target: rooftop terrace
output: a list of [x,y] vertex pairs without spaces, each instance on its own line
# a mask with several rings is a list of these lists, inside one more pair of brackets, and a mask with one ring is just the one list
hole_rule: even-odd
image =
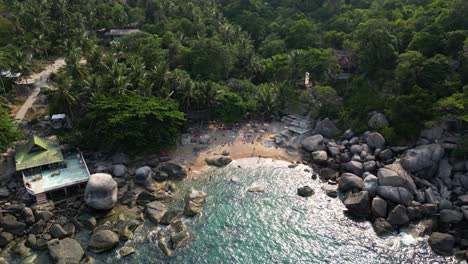
[[30,192],[34,195],[60,189],[88,181],[90,175],[87,167],[81,155],[76,153],[74,154],[68,155],[63,159],[66,164],[66,168],[59,168],[51,170],[44,170],[40,173],[28,175],[24,171],[24,179],[30,186],[26,185],[29,192]]

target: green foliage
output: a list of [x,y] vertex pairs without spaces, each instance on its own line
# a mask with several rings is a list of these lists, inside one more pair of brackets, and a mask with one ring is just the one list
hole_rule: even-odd
[[235,93],[226,91],[222,91],[216,95],[216,100],[218,105],[214,108],[213,115],[216,120],[226,123],[232,123],[241,121],[244,118],[247,111],[247,105],[239,95]]
[[99,96],[80,126],[82,130],[82,139],[87,145],[109,150],[124,150],[132,152],[142,152],[148,150],[160,150],[171,146],[175,144],[184,121],[184,114],[177,109],[177,104],[173,101],[152,97],[131,96],[111,97],[107,97]]
[[342,109],[342,100],[337,94],[336,90],[329,86],[313,86],[312,91],[313,101],[311,101],[312,113],[311,115],[315,118],[323,117],[336,118],[338,117],[340,112]]
[[457,157],[461,159],[465,159],[465,161],[468,157],[468,135],[464,135],[466,136],[461,137],[458,143],[457,144],[457,148],[455,149],[453,154]]
[[3,97],[0,97],[0,152],[4,152],[6,149],[12,145],[14,141],[18,140],[22,135],[16,130],[14,121],[8,114],[8,105],[6,101]]

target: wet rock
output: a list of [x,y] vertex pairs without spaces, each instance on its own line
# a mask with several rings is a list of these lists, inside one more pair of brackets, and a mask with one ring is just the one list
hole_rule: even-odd
[[432,144],[420,146],[416,148],[408,150],[404,153],[401,159],[401,165],[408,171],[424,179],[430,179],[436,174],[438,167],[439,162],[444,155],[444,149],[438,144]]
[[312,188],[308,186],[303,186],[305,187],[301,187],[297,189],[297,194],[302,197],[309,197],[313,195],[314,194],[314,190]]
[[368,174],[364,179],[362,186],[362,190],[368,192],[370,197],[375,197],[377,191],[377,187],[379,186],[378,182],[378,178],[374,175],[370,174]]
[[317,123],[316,127],[314,129],[313,133],[315,134],[319,134],[326,138],[332,138],[338,133],[338,129],[337,128],[333,122],[327,118],[325,118],[325,119]]
[[161,250],[162,250],[165,255],[170,257],[173,256],[173,252],[172,251],[169,247],[165,239],[161,236],[162,237],[158,237],[158,245]]
[[79,264],[84,255],[84,252],[80,244],[75,240],[70,238],[66,238],[62,240],[54,239],[48,242],[47,245],[49,253],[52,258],[56,263]]
[[5,232],[1,232],[0,235],[0,245],[1,247],[5,246],[14,239],[14,237],[11,233]]
[[189,216],[193,216],[202,212],[204,208],[206,201],[207,194],[204,192],[192,189],[189,194],[185,197],[185,202],[184,215]]
[[171,226],[175,232],[170,235],[170,237],[173,248],[176,249],[182,246],[190,237],[186,227],[181,221],[178,221]]
[[409,224],[409,218],[407,214],[406,207],[402,205],[397,205],[393,210],[392,209],[388,215],[387,220],[391,225],[396,226],[402,226],[407,224],[408,222]]
[[123,258],[132,254],[135,253],[135,249],[132,247],[122,247],[119,251],[119,255],[122,259]]
[[139,205],[145,205],[149,203],[157,200],[157,199],[156,195],[152,193],[147,191],[142,191],[144,192],[139,193],[136,199],[136,203]]
[[25,257],[30,254],[30,249],[25,246],[25,241],[19,241],[11,250],[11,252],[16,255],[23,256],[21,257]]
[[315,136],[308,137],[302,140],[301,144],[303,148],[310,152],[311,152],[319,150],[324,150],[325,148],[324,139],[322,135],[313,135]]
[[385,147],[385,140],[383,136],[379,133],[375,132],[371,132],[373,133],[368,134],[366,138],[366,142],[369,147],[373,149],[384,149]]
[[135,183],[142,186],[148,186],[151,182],[152,176],[153,178],[153,173],[152,169],[148,166],[144,166],[137,169],[135,173]]
[[370,199],[368,194],[366,191],[362,191],[358,193],[349,193],[344,201],[344,204],[350,213],[358,217],[366,217],[370,216]]
[[127,224],[123,224],[125,225],[122,225],[119,231],[119,240],[122,241],[127,241],[133,238],[133,234],[129,228]]
[[169,176],[166,172],[162,171],[158,171],[154,174],[153,178],[158,181],[164,181],[168,180]]
[[214,158],[210,158],[212,159],[206,158],[205,160],[208,165],[218,167],[224,167],[228,165],[228,164],[232,162],[232,160],[231,158],[224,156],[220,156],[222,157]]
[[337,196],[337,191],[338,187],[337,185],[333,185],[325,184],[327,185],[322,185],[321,189],[325,192],[327,196],[334,198],[338,197]]
[[184,179],[187,175],[187,174],[184,168],[180,165],[176,163],[172,162],[166,162],[161,164],[160,170],[168,174],[168,179],[171,180],[180,180]]
[[403,204],[401,205],[409,206],[413,200],[413,197],[409,191],[402,187],[380,186],[377,189],[377,194],[383,198],[398,204]]
[[18,236],[23,235],[24,231],[26,227],[26,224],[19,221],[13,216],[11,215],[6,215],[1,218],[0,222],[3,228],[3,231],[5,231]]
[[63,238],[67,237],[68,233],[67,232],[60,224],[55,223],[50,227],[49,232],[53,238],[63,239]]
[[433,232],[428,241],[431,247],[434,252],[440,255],[447,256],[449,256],[453,254],[453,248],[455,244],[455,238],[451,235],[443,233],[435,232]]
[[339,190],[344,192],[355,189],[360,190],[362,187],[363,182],[361,178],[356,175],[349,173],[343,173],[338,180],[338,188]]
[[117,191],[118,193],[117,183],[113,180],[111,175],[102,173],[98,173],[90,176],[89,180],[86,186],[85,193],[85,201],[88,206],[100,210],[107,210],[113,208],[117,201]]
[[358,176],[361,176],[364,172],[363,165],[362,163],[358,161],[353,160],[351,161],[346,163],[345,166],[345,167],[347,171],[352,173]]
[[369,118],[368,125],[369,129],[376,130],[384,128],[389,126],[389,123],[385,115],[381,113],[374,113],[370,119]]
[[171,224],[180,218],[183,214],[183,210],[174,209],[166,212],[160,222],[160,224],[164,224],[167,225]]
[[440,220],[442,223],[455,224],[461,222],[463,219],[463,215],[462,213],[455,210],[445,209],[440,212]]
[[375,232],[378,236],[391,235],[393,234],[394,230],[394,229],[391,224],[387,222],[384,218],[378,218],[373,222],[372,226]]
[[124,177],[126,175],[127,171],[127,169],[125,165],[119,164],[117,165],[113,165],[111,169],[112,176],[117,177]]
[[162,203],[158,201],[153,201],[153,202],[146,204],[146,208],[145,210],[146,214],[151,221],[155,224],[159,224],[164,215],[167,211],[166,206]]
[[377,218],[386,218],[387,216],[387,202],[383,199],[379,197],[375,197],[372,201],[371,210],[373,216]]
[[88,242],[88,249],[93,252],[96,253],[100,253],[111,249],[118,245],[119,241],[119,238],[117,234],[109,230],[102,230],[94,233],[93,234]]

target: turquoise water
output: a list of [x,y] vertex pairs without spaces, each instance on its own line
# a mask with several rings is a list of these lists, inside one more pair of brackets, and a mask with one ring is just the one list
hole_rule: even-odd
[[[320,188],[320,180],[311,180],[311,173],[304,172],[305,165],[292,169],[287,168],[288,163],[266,159],[247,159],[235,161],[228,167],[207,172],[207,177],[186,183],[209,194],[204,213],[191,222],[194,237],[186,246],[176,251],[174,257],[169,258],[163,255],[156,242],[156,235],[144,230],[138,233],[136,241],[126,243],[136,248],[137,253],[118,262],[121,263],[361,263],[453,263],[452,259],[434,256],[425,241],[413,241],[415,245],[405,246],[398,237],[382,239],[375,236],[370,223],[353,221],[344,215],[344,208],[340,200],[327,197]],[[309,184],[315,191],[315,195],[309,199],[296,196],[297,187]],[[98,263],[116,263],[118,253],[112,252],[95,256]],[[252,184],[265,186],[265,193],[251,193],[246,191]],[[235,183],[228,180],[232,177],[237,177],[240,182]]]

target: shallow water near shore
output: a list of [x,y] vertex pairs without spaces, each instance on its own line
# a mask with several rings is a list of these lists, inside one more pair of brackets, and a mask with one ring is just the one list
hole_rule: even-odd
[[[155,237],[146,228],[136,233],[136,240],[126,245],[135,247],[136,253],[122,260],[117,260],[117,253],[113,252],[105,254],[95,255],[96,263],[157,263],[361,263],[457,263],[451,258],[446,258],[434,255],[425,240],[413,240],[415,244],[408,246],[397,236],[381,239],[375,235],[369,222],[352,220],[344,215],[344,207],[339,199],[329,198],[320,188],[322,183],[318,180],[311,180],[311,173],[303,171],[306,167],[301,165],[293,169],[287,168],[288,162],[266,159],[249,158],[235,161],[226,168],[208,171],[207,175],[196,181],[189,181],[182,183],[185,188],[193,187],[208,194],[207,204],[204,212],[191,223],[194,237],[186,246],[176,251],[174,257],[167,258],[158,247]],[[315,195],[309,198],[297,197],[297,188],[309,184],[315,191]],[[265,193],[251,193],[246,190],[252,185],[260,185],[265,187]],[[238,178],[239,182],[229,182],[232,177]]]

